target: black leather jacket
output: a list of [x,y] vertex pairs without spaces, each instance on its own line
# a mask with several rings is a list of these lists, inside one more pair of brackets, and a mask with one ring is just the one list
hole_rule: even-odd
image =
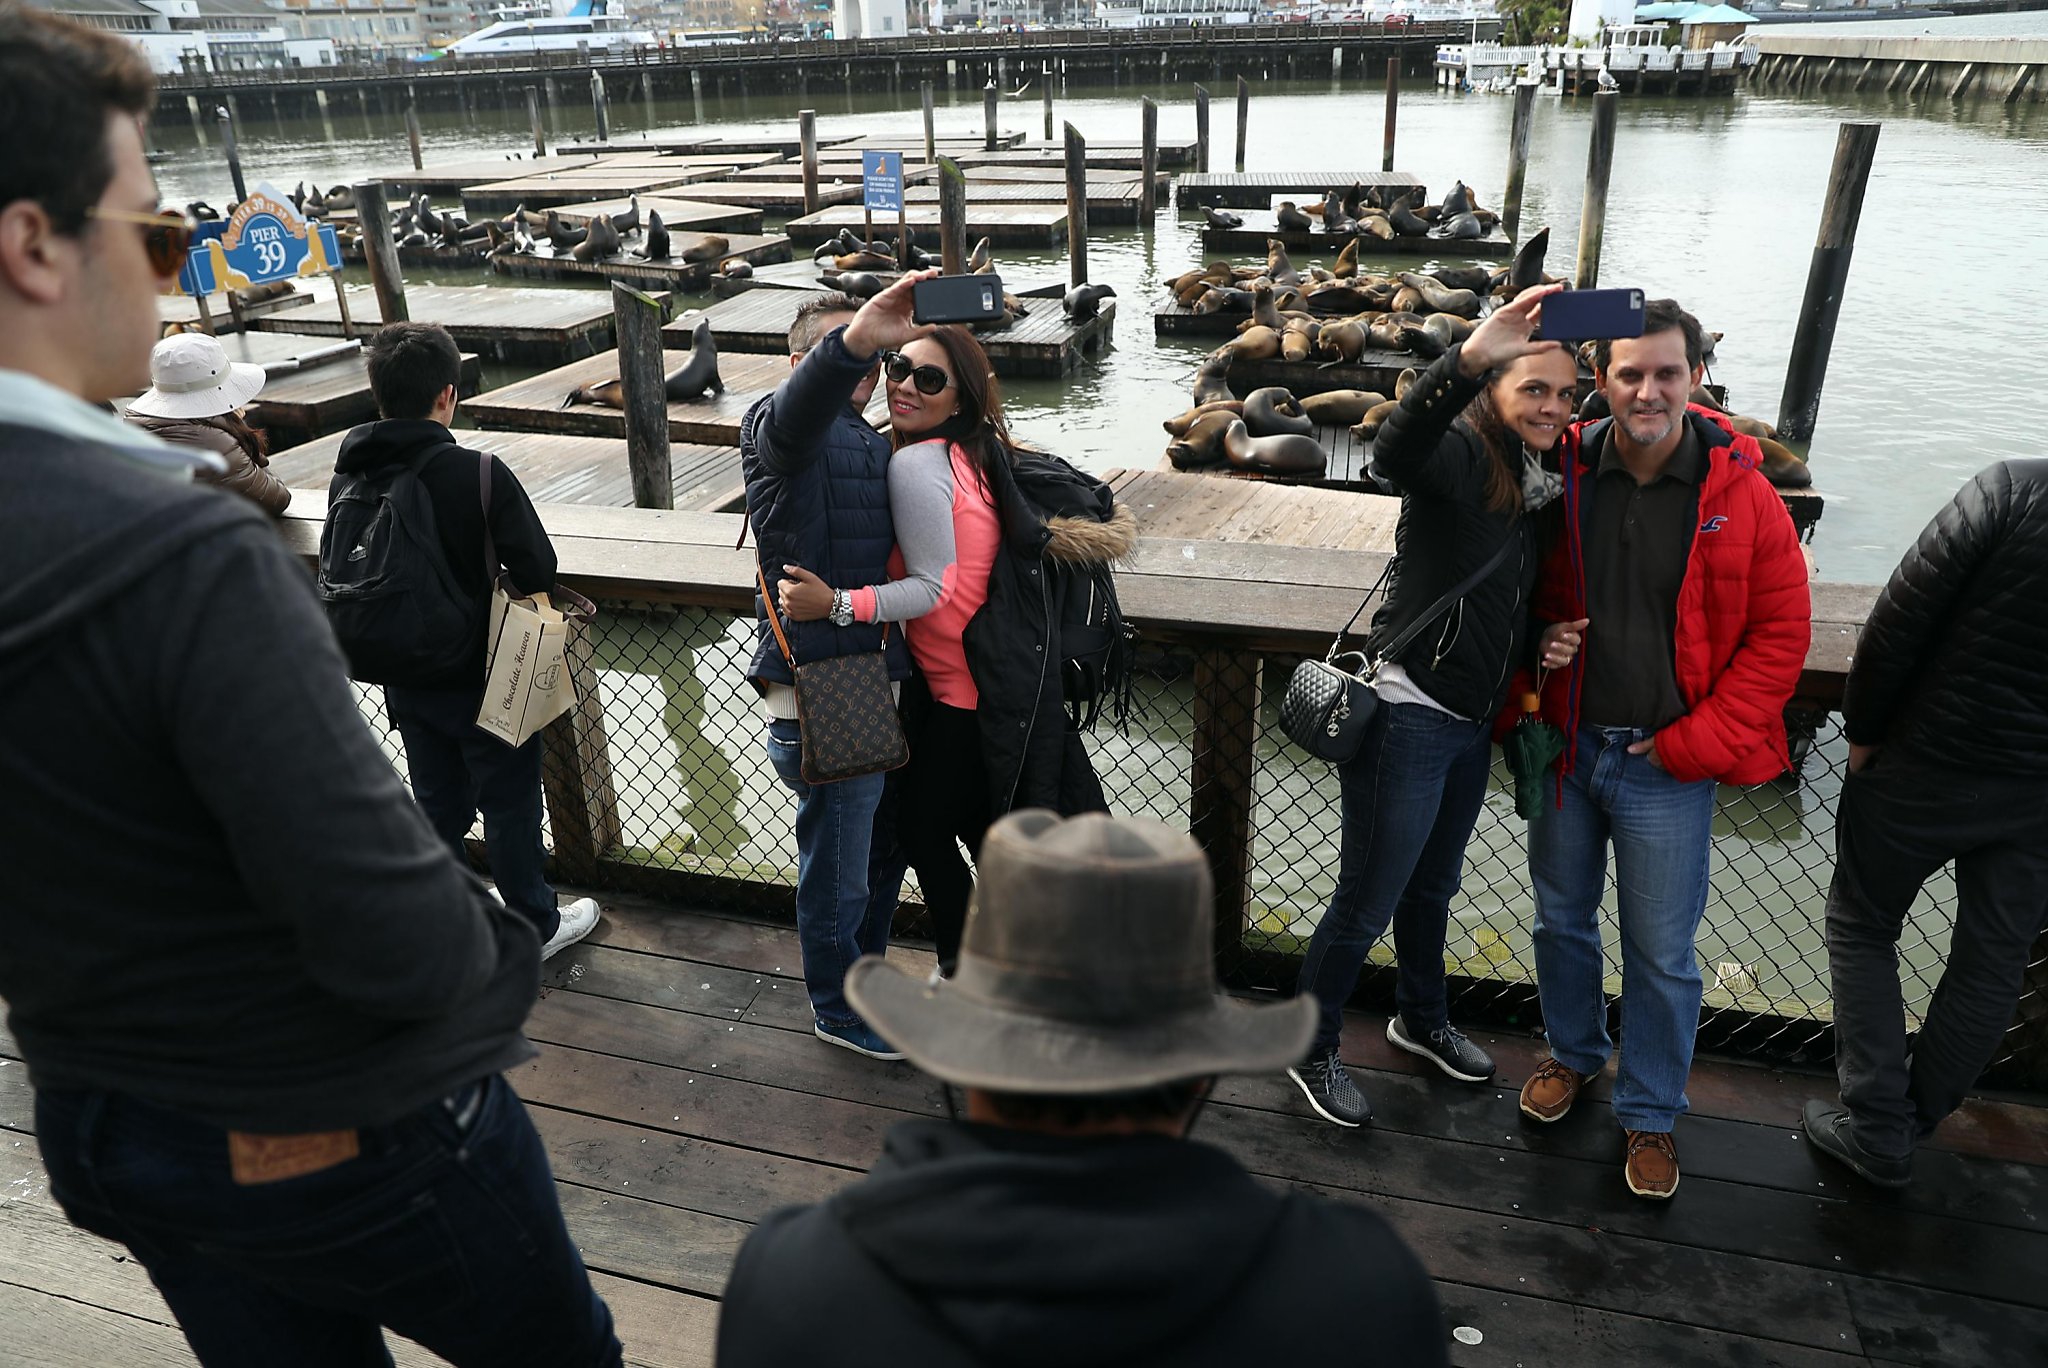
[[2011,773],[2048,773],[2048,459],[2002,461],[1977,475],[1932,520],[1892,574],[1862,632],[1844,694],[1845,729],[1852,743],[1896,745],[1953,767]]

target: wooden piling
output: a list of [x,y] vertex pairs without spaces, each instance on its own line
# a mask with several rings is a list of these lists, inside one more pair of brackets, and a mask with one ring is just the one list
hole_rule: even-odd
[[1803,300],[1789,360],[1777,426],[1783,439],[1802,442],[1812,436],[1866,188],[1880,128],[1878,123],[1843,123],[1841,127]]
[[1525,182],[1537,85],[1530,83],[1518,83],[1514,91],[1509,160],[1501,213],[1504,232],[1509,238],[1517,241]]
[[228,107],[217,107],[216,115],[220,126],[227,161],[236,198],[238,204],[247,199],[248,194],[240,159],[234,119]]
[[1206,174],[1210,169],[1209,144],[1209,92],[1204,86],[1197,84],[1193,87],[1194,94],[1196,122],[1196,171]]
[[920,85],[920,99],[923,119],[924,139],[924,158],[927,165],[935,161],[934,89],[932,81],[922,81]]
[[1389,58],[1386,63],[1385,82],[1385,109],[1383,155],[1383,172],[1394,171],[1400,72],[1399,58]]
[[1068,236],[1070,263],[1070,284],[1078,286],[1087,282],[1087,226],[1088,188],[1085,140],[1072,123],[1064,125]]
[[608,100],[602,76],[594,70],[591,73],[591,94],[596,126],[596,138],[600,143],[609,141]]
[[382,323],[409,321],[404,285],[391,225],[384,183],[378,180],[369,180],[352,185],[367,265]]
[[1604,230],[1604,222],[1614,143],[1619,92],[1605,89],[1594,95],[1593,124],[1582,207],[1574,283],[1576,288],[1587,289],[1596,287]]
[[1249,108],[1249,86],[1244,77],[1240,74],[1236,80],[1236,117],[1235,170],[1242,174],[1246,168]]
[[674,505],[662,340],[663,308],[653,297],[616,280],[611,282],[625,418],[628,466],[636,508],[672,509]]
[[404,119],[408,143],[413,169],[417,171],[423,169],[422,142],[421,130],[415,105],[409,100],[405,109]]
[[2022,67],[2015,76],[2004,98],[2004,104],[2011,105],[2018,102],[2039,71],[2039,64],[2029,64]]
[[535,157],[542,157],[546,156],[546,143],[539,108],[537,87],[528,84],[524,91],[527,111],[533,139]]
[[1149,96],[1141,100],[1141,216],[1147,229],[1153,228],[1158,206],[1158,197],[1156,185],[1158,170],[1158,107]]
[[940,174],[939,197],[941,260],[944,275],[958,275],[965,273],[967,254],[965,239],[966,209],[966,182],[959,165],[948,156],[936,159]]
[[817,213],[820,208],[818,157],[815,110],[799,110],[799,124],[803,202],[806,215]]
[[1047,142],[1051,142],[1055,135],[1055,127],[1053,103],[1053,77],[1050,63],[1041,63],[1041,71],[1044,135]]
[[996,151],[999,143],[998,110],[998,92],[992,84],[983,90],[983,105],[985,132],[985,151]]

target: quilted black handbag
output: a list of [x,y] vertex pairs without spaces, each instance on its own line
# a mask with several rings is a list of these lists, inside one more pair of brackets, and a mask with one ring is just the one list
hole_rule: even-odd
[[793,675],[801,737],[801,775],[808,784],[825,784],[899,768],[908,762],[909,749],[889,680],[885,652],[880,650],[829,657],[797,665],[780,623],[779,612],[764,575],[756,568],[771,627]]
[[1337,636],[1323,659],[1305,659],[1292,674],[1280,706],[1280,723],[1289,739],[1317,758],[1336,764],[1346,763],[1360,751],[1366,729],[1380,704],[1373,683],[1380,661],[1397,658],[1420,631],[1495,570],[1517,538],[1509,536],[1483,566],[1441,596],[1381,650],[1375,651],[1369,638],[1363,651],[1341,652],[1344,638],[1385,586],[1393,565],[1392,556],[1372,590]]

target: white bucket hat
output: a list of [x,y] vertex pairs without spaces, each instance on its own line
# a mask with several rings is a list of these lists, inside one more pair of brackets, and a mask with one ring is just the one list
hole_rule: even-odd
[[194,419],[218,416],[239,408],[255,397],[263,388],[267,375],[261,366],[230,361],[218,340],[201,332],[170,335],[154,345],[150,363],[152,387],[129,405],[129,412],[140,416],[173,419]]

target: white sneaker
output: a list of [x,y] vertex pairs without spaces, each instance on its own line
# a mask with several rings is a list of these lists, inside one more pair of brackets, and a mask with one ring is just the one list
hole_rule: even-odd
[[597,901],[591,898],[580,898],[561,908],[559,929],[543,948],[542,957],[544,961],[588,936],[598,923],[600,911]]

